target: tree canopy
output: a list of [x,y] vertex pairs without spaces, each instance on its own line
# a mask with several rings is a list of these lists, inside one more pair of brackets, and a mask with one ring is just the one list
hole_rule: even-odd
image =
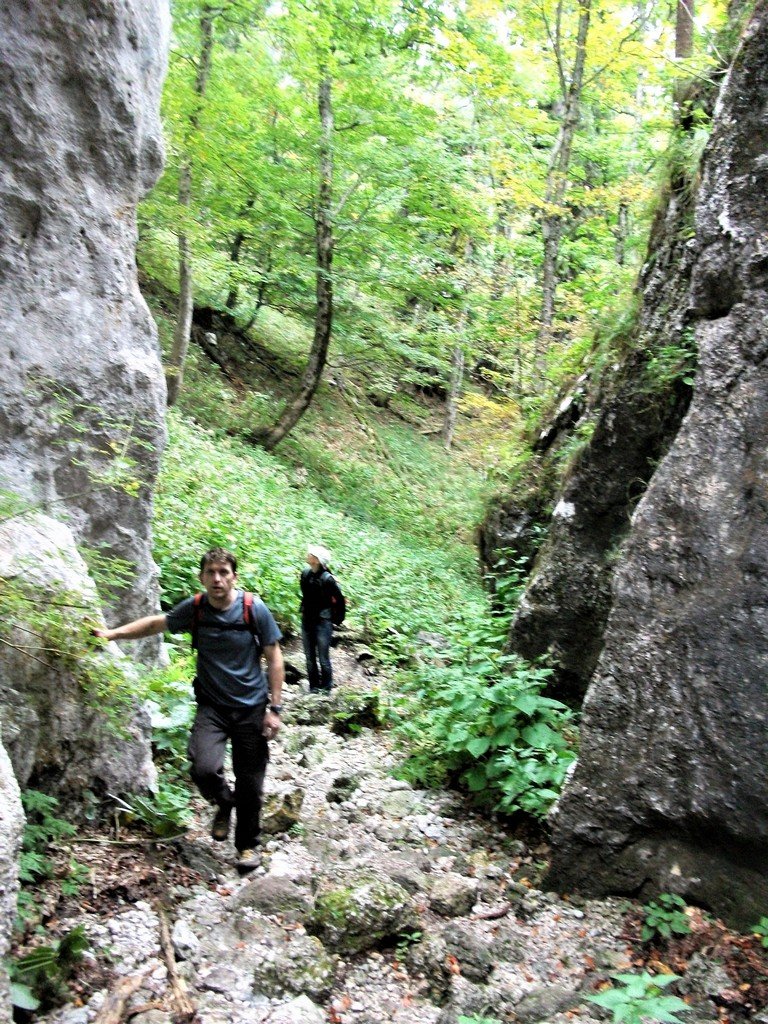
[[[472,0],[449,6],[422,0],[276,0],[268,5],[255,0],[175,0],[173,49],[163,105],[169,150],[166,174],[142,209],[141,258],[150,273],[179,291],[177,253],[186,251],[196,302],[231,311],[244,328],[256,326],[267,308],[315,327],[314,370],[320,375],[326,362],[362,374],[370,391],[384,398],[403,383],[458,399],[466,380],[492,397],[523,402],[547,389],[601,322],[610,321],[628,297],[645,245],[656,181],[674,124],[674,100],[681,78],[707,74],[711,36],[724,14],[717,6],[699,9],[690,56],[676,56],[675,12],[664,6],[585,0],[546,0],[518,6],[499,0]],[[318,351],[320,307],[325,309],[327,344]],[[321,220],[328,254],[325,267],[317,239]],[[326,95],[326,120],[317,103]]]

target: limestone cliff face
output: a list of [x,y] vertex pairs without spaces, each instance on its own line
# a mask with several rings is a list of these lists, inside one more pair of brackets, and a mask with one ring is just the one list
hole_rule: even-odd
[[762,2],[757,8],[718,100],[712,137],[706,153],[697,212],[697,257],[692,276],[691,299],[700,359],[692,406],[676,439],[638,507],[615,579],[614,601],[599,667],[586,699],[580,761],[554,815],[553,886],[592,893],[676,891],[705,904],[744,927],[754,923],[756,908],[768,906],[768,529],[768,169],[768,6]]
[[11,1021],[11,1003],[6,958],[10,945],[12,926],[16,911],[16,901],[18,885],[16,863],[20,849],[24,818],[18,785],[6,752],[0,743],[0,1020]]
[[[137,289],[135,262],[135,205],[158,176],[162,161],[158,112],[169,25],[168,0],[7,0],[0,7],[3,58],[0,73],[0,304],[0,504],[5,510],[7,493],[68,520],[78,541],[134,562],[135,580],[115,611],[122,618],[145,613],[155,605],[157,591],[150,549],[151,490],[163,444],[164,384],[154,326]],[[3,642],[0,660],[0,720],[12,760],[0,744],[0,961],[6,953],[15,904],[16,862],[22,819],[17,780],[72,795],[88,788],[143,789],[154,782],[146,723],[137,712],[120,733],[109,732],[94,695],[83,697],[79,677],[49,655],[47,639],[13,623],[13,598],[19,578],[33,587],[28,603],[47,602],[63,582],[79,575],[95,612],[95,595],[68,529],[52,521],[21,516],[2,522],[0,573],[4,582]],[[8,1008],[7,976],[0,967],[0,1004]],[[66,616],[60,626],[66,643]]]
[[[135,264],[136,204],[161,172],[162,154],[158,113],[169,27],[167,0],[64,0],[54,3],[7,0],[0,9],[3,67],[0,76],[0,121],[4,143],[0,149],[0,297],[3,309],[0,345],[0,484],[68,520],[78,540],[134,562],[135,582],[119,601],[113,617],[123,619],[146,613],[155,606],[157,588],[150,547],[151,490],[163,444],[164,384],[154,326],[138,290]],[[107,486],[108,479],[119,469],[127,489]]]
[[[149,716],[129,696],[135,686],[130,663],[113,644],[106,651],[90,641],[87,622],[100,623],[98,596],[68,527],[36,512],[0,524],[0,578],[4,583],[6,617],[2,626],[3,652],[0,661],[0,718],[3,742],[20,786],[52,791],[67,804],[80,806],[86,789],[97,794],[146,791],[155,787],[156,775],[151,756]],[[24,622],[14,623],[15,603],[21,602]]]

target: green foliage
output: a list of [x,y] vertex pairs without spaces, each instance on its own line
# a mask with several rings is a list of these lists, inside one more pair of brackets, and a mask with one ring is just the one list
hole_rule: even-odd
[[40,882],[58,877],[62,895],[76,895],[85,879],[86,868],[70,857],[65,869],[60,871],[52,854],[59,853],[62,845],[77,832],[75,826],[54,814],[60,802],[54,797],[32,789],[21,792],[21,796],[26,818],[19,861],[19,879],[21,886],[17,903],[19,923],[33,920],[36,915],[36,896]]
[[685,913],[686,903],[679,895],[667,893],[661,893],[655,901],[651,901],[644,906],[644,922],[641,937],[644,942],[656,939],[668,940],[673,935],[685,935],[690,933],[691,929],[689,920]]
[[664,345],[649,358],[645,368],[645,382],[648,390],[659,390],[667,388],[677,380],[690,387],[693,387],[697,360],[697,353],[693,331],[689,330],[679,344]]
[[195,675],[194,656],[189,647],[169,645],[170,660],[168,667],[142,673],[140,694],[151,718],[153,754],[158,771],[158,791],[148,796],[135,795],[120,801],[120,811],[125,821],[141,823],[157,836],[163,838],[183,833],[190,824],[191,819],[187,748],[188,736],[194,713],[194,699],[191,682]]
[[47,1009],[65,1000],[67,995],[66,983],[71,976],[76,966],[90,946],[82,924],[69,931],[60,939],[48,945],[40,945],[11,964],[11,998],[14,1006],[23,1010]]
[[459,1015],[458,1020],[458,1024],[502,1024],[497,1018],[491,1018],[484,1016],[470,1015],[472,1016]]
[[591,1002],[610,1010],[613,1015],[614,1024],[643,1024],[648,1021],[666,1022],[664,1024],[680,1024],[680,1019],[677,1014],[688,1009],[687,1004],[677,996],[665,996],[661,993],[665,987],[678,979],[677,975],[652,975],[644,971],[641,975],[627,974],[611,975],[622,987],[615,987],[586,998]]
[[456,631],[441,664],[424,664],[411,678],[407,692],[401,700],[395,729],[405,740],[411,752],[400,773],[411,782],[432,786],[458,781],[483,803],[509,815],[519,810],[542,818],[558,795],[568,768],[576,756],[576,732],[571,711],[564,704],[541,694],[551,672],[531,666],[518,657],[503,653],[506,618],[478,624],[466,618],[457,620]]
[[419,930],[414,930],[401,933],[395,948],[396,952],[396,956],[399,961],[403,961],[410,947],[421,940],[423,933]]
[[34,921],[37,916],[37,899],[41,882],[55,879],[63,896],[76,896],[87,879],[87,868],[72,857],[61,857],[66,851],[66,841],[76,834],[75,826],[55,814],[60,802],[54,797],[36,790],[29,789],[22,792],[21,797],[26,817],[19,863],[20,890],[17,901],[17,924],[20,929],[27,923]]
[[761,940],[761,944],[764,948],[768,948],[768,916],[762,916],[756,925],[754,925],[751,930],[753,934]]
[[340,690],[337,696],[335,709],[331,717],[330,725],[331,731],[339,735],[357,735],[365,728],[374,729],[379,728],[382,724],[382,714],[380,705],[381,695],[379,691]]
[[150,715],[154,758],[157,765],[170,780],[186,779],[188,773],[187,740],[194,713],[194,697],[191,684],[195,674],[195,659],[190,647],[169,645],[169,666],[145,673],[141,681],[141,696]]
[[126,821],[136,821],[144,825],[157,837],[166,838],[184,833],[191,822],[190,795],[188,787],[170,781],[160,772],[157,791],[150,796],[133,795],[129,799],[120,801],[121,812]]
[[[200,2],[176,0],[170,67],[162,106],[170,148],[166,173],[142,207],[140,260],[153,276],[175,290],[177,234],[183,230],[191,243],[198,303],[232,310],[239,322],[272,325],[276,315],[307,326],[313,315],[315,262],[312,227],[319,131],[315,101],[320,76],[330,79],[337,129],[334,133],[334,315],[333,368],[343,386],[356,377],[378,401],[393,403],[419,389],[443,391],[450,377],[449,353],[460,344],[479,378],[505,396],[541,390],[540,366],[534,366],[542,256],[542,216],[553,213],[545,196],[574,55],[579,4],[546,2],[514,15],[514,32],[508,32],[509,11],[495,2],[453,10],[392,0],[382,3],[338,1],[265,6],[246,0],[232,8],[210,9],[212,30],[211,71],[203,97],[195,81],[201,48]],[[621,294],[629,300],[650,218],[648,168],[656,165],[672,128],[670,91],[682,72],[703,79],[712,65],[705,51],[682,66],[670,60],[666,17],[654,9],[627,21],[627,12],[607,9],[591,23],[586,45],[587,77],[560,207],[562,237],[558,259],[558,300],[546,374],[556,392],[564,376],[580,370],[592,326]],[[695,111],[695,129],[676,141],[668,161],[693,169],[707,129]],[[282,397],[264,385],[250,404],[254,423],[272,420]],[[178,203],[179,170],[192,167],[192,206]],[[292,346],[292,366],[302,365],[307,345]],[[713,17],[710,9],[696,19],[701,32]]]
[[573,431],[566,442],[559,448],[555,456],[555,461],[566,467],[572,465],[576,460],[578,456],[589,444],[597,426],[596,421],[589,419],[582,419]]

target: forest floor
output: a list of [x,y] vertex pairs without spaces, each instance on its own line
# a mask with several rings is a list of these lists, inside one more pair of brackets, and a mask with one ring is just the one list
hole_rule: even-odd
[[[27,937],[20,954],[82,926],[91,947],[61,984],[50,984],[49,998],[60,1005],[16,1018],[60,1024],[117,1024],[122,1020],[153,1024],[483,1024],[495,1021],[559,1024],[608,1020],[610,1015],[587,1000],[619,973],[680,975],[664,993],[680,995],[690,1006],[679,1018],[686,1023],[768,1021],[768,954],[756,937],[737,934],[695,907],[685,911],[690,932],[667,941],[640,942],[643,908],[627,899],[585,900],[541,891],[549,850],[540,835],[511,835],[503,822],[479,816],[457,792],[419,792],[391,775],[398,759],[391,732],[368,729],[341,736],[332,730],[333,699],[311,697],[299,685],[286,687],[286,726],[274,747],[269,776],[262,864],[253,874],[240,877],[232,866],[235,852],[230,843],[213,843],[208,833],[210,809],[197,802],[195,823],[183,837],[161,842],[124,829],[80,832],[71,849],[88,874],[78,893],[65,897],[52,881],[38,892],[45,933]],[[333,658],[340,688],[366,691],[384,682],[353,648],[336,647]],[[361,898],[343,920],[317,923],[317,894],[338,886],[341,877],[345,894]],[[388,894],[403,893],[403,905],[376,904],[375,880],[387,880]]]

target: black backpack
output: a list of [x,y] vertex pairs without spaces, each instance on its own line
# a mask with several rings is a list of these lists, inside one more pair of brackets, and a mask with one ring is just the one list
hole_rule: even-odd
[[331,596],[331,604],[330,608],[332,625],[339,626],[344,622],[346,615],[346,600],[334,576],[326,570],[322,578],[324,582],[328,580],[332,581],[336,584],[337,592]]

